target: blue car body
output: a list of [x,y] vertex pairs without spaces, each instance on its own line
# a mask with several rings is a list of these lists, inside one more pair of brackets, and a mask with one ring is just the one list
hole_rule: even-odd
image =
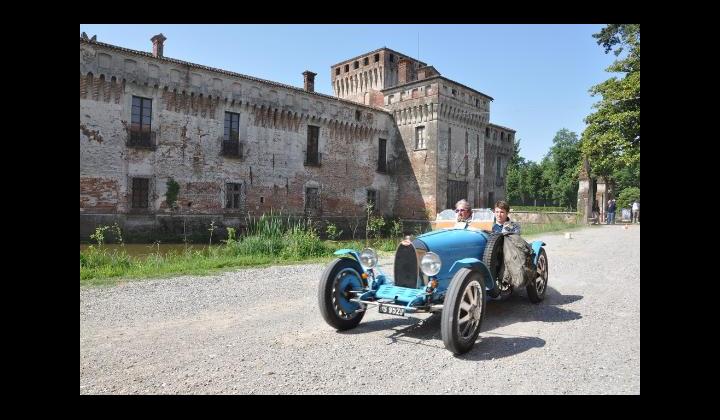
[[[346,312],[360,309],[362,304],[374,303],[378,301],[397,306],[403,306],[405,313],[439,311],[454,275],[463,267],[481,271],[484,275],[486,290],[491,291],[496,287],[496,280],[483,261],[483,255],[491,234],[488,231],[466,228],[437,229],[412,239],[405,239],[398,247],[395,257],[394,276],[384,273],[378,267],[372,268],[363,267],[358,252],[350,249],[342,249],[335,252],[336,255],[352,259],[356,262],[355,267],[361,278],[354,276],[347,276],[343,278],[345,289],[349,284],[357,297],[340,303]],[[434,276],[428,277],[419,269],[419,263],[423,253],[432,252],[438,255],[442,264],[440,271]],[[533,250],[533,260],[536,265],[541,246],[546,245],[541,241],[534,241],[530,245]]]

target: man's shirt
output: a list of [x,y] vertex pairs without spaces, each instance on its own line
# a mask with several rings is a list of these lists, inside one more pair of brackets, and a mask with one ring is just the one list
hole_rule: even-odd
[[495,233],[512,233],[521,234],[521,228],[519,224],[508,219],[503,225],[496,223],[493,225],[492,230]]

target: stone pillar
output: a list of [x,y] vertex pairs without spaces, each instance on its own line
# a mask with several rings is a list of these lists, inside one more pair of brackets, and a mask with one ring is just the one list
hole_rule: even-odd
[[592,216],[592,206],[593,200],[592,181],[590,177],[590,169],[588,160],[584,157],[583,166],[579,175],[579,183],[577,205],[577,210],[580,214],[581,218],[585,223],[589,223],[589,220]]
[[306,71],[302,73],[304,77],[304,89],[308,92],[314,92],[314,78],[317,74],[307,70]]
[[161,33],[151,38],[151,40],[153,44],[153,56],[160,58],[164,57],[163,56],[163,50],[164,42],[167,38]]
[[606,179],[603,177],[599,177],[597,181],[597,188],[596,199],[597,197],[600,213],[600,221],[604,223],[605,222],[607,203],[609,199],[607,192],[607,188]]

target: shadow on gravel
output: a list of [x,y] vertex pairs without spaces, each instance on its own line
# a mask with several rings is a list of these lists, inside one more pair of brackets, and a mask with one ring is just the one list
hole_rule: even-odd
[[489,331],[518,322],[564,322],[577,320],[583,318],[580,313],[555,306],[576,302],[584,297],[579,295],[562,295],[552,287],[548,287],[544,301],[538,304],[534,304],[530,302],[524,290],[516,291],[509,299],[502,301],[492,301],[488,303],[481,331]]
[[[500,337],[491,332],[489,337],[484,333],[518,322],[565,322],[583,318],[580,313],[555,306],[572,303],[584,298],[579,295],[563,295],[549,286],[544,301],[539,304],[534,304],[529,301],[524,290],[515,293],[505,301],[490,301],[487,305],[479,339],[472,351],[459,357],[474,360],[487,360],[504,357],[523,352],[531,348],[544,346],[545,341],[536,337],[504,336]],[[393,345],[400,341],[440,348],[444,348],[441,334],[440,313],[435,313],[424,319],[397,317],[391,317],[370,321],[362,321],[356,328],[338,333],[343,334],[361,334],[387,330],[391,334],[387,336]]]
[[537,337],[515,336],[483,336],[482,332],[480,338],[469,353],[454,356],[459,359],[479,361],[480,360],[492,360],[515,355],[534,348],[538,348],[544,346],[546,341]]

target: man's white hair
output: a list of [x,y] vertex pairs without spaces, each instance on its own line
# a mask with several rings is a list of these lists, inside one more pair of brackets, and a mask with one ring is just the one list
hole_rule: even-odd
[[469,202],[465,199],[460,199],[455,205],[456,210],[458,208],[471,209],[471,206]]

